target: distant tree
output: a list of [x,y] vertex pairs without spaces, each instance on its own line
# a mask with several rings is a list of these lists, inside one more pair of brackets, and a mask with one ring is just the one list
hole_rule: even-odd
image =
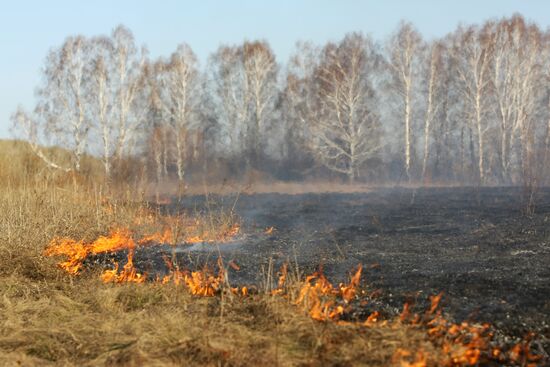
[[112,107],[115,120],[115,136],[114,159],[119,160],[125,151],[131,152],[136,136],[143,123],[148,110],[147,98],[145,89],[146,83],[144,70],[147,63],[147,51],[144,47],[140,49],[136,46],[132,32],[124,26],[118,26],[111,34],[113,48],[112,63],[113,69],[112,80],[113,100]]
[[283,105],[282,110],[285,124],[284,131],[283,147],[284,151],[283,158],[287,160],[287,168],[301,170],[302,172],[306,164],[310,163],[312,150],[307,148],[309,144],[308,127],[309,116],[313,108],[312,104],[314,100],[312,82],[314,71],[318,66],[320,59],[320,49],[312,44],[308,43],[298,42],[295,50],[289,61],[286,72],[283,94]]
[[424,122],[422,172],[422,179],[425,183],[427,176],[428,159],[430,155],[431,139],[433,134],[432,129],[440,108],[443,102],[441,95],[442,84],[445,79],[445,71],[443,67],[443,46],[441,42],[433,42],[428,48],[425,54],[426,58],[426,76],[425,78],[427,86],[426,91],[426,104],[424,118]]
[[397,95],[402,109],[402,113],[404,132],[404,159],[405,171],[407,179],[411,181],[412,149],[414,141],[413,132],[413,99],[414,87],[417,82],[419,61],[422,44],[422,40],[420,35],[411,23],[402,22],[395,34],[391,37],[387,46],[387,51],[389,55],[388,65],[392,79],[391,88]]
[[262,148],[265,144],[264,137],[272,122],[276,99],[279,92],[277,85],[277,75],[278,67],[274,55],[266,41],[247,41],[239,46],[221,46],[211,59],[211,79],[213,83],[213,93],[218,106],[218,117],[229,139],[230,152],[239,153],[244,153],[247,167],[258,165],[260,157],[265,153]]
[[186,153],[188,149],[187,144],[190,132],[195,129],[199,128],[198,110],[201,99],[201,83],[196,56],[188,45],[183,44],[178,46],[176,50],[167,61],[159,61],[156,65],[156,76],[158,89],[158,101],[162,124],[170,131],[173,138],[177,176],[182,185],[184,181],[185,168],[187,161]]
[[20,106],[11,117],[12,123],[12,128],[15,134],[26,140],[34,153],[50,168],[57,169],[65,172],[69,172],[73,170],[73,166],[67,166],[63,165],[47,155],[42,148],[42,145],[40,137],[45,130],[43,130],[44,126],[37,117],[33,117]]
[[244,71],[248,85],[247,90],[249,94],[251,120],[247,128],[249,150],[252,155],[253,164],[257,166],[263,153],[262,148],[262,138],[272,121],[273,113],[275,108],[274,104],[278,92],[277,83],[277,67],[275,56],[266,41],[255,41],[253,42],[245,42],[242,46],[243,61]]
[[503,67],[504,76],[497,74],[495,80],[500,85],[506,85],[507,96],[497,93],[502,103],[511,103],[511,110],[501,108],[501,136],[505,137],[508,132],[504,129],[511,125],[510,139],[515,143],[519,164],[518,170],[521,178],[521,183],[525,189],[524,196],[524,209],[527,214],[532,214],[534,210],[536,190],[544,179],[543,174],[546,170],[540,162],[545,163],[543,150],[538,149],[538,140],[544,145],[542,139],[537,139],[537,135],[542,136],[546,127],[542,122],[544,117],[549,112],[544,113],[546,95],[544,75],[545,62],[544,58],[545,36],[536,25],[527,23],[521,16],[515,16],[510,19],[501,21],[497,28],[497,39],[508,42],[498,45],[505,48],[506,52],[501,54],[501,64],[495,65]]
[[247,123],[251,112],[249,107],[250,101],[249,84],[246,78],[246,74],[242,65],[242,57],[240,48],[236,46],[222,46],[211,56],[210,63],[211,96],[214,100],[213,103],[217,111],[216,115],[220,129],[219,134],[219,140],[226,140],[224,144],[232,154],[237,155],[244,151],[244,141]]
[[124,152],[131,152],[149,109],[146,78],[147,53],[144,47],[140,51],[135,44],[132,32],[124,26],[119,26],[112,31],[111,37],[98,37],[93,40],[90,73],[92,82],[89,101],[92,121],[94,129],[101,140],[102,160],[106,177],[110,177],[113,163],[120,161]]
[[[20,109],[14,114],[12,119],[16,130],[24,134],[33,149],[49,166],[67,171],[71,170],[80,171],[82,156],[88,147],[90,130],[92,125],[89,114],[89,98],[90,82],[89,57],[90,41],[81,35],[67,38],[61,47],[53,49],[48,54],[42,74],[43,83],[36,91],[38,101],[34,116]],[[63,167],[46,156],[39,147],[39,142],[43,137],[47,137],[55,143],[69,150],[72,155],[71,167]]]
[[[379,121],[375,106],[375,97],[371,78],[375,72],[379,57],[375,51],[372,41],[359,34],[349,34],[338,44],[329,43],[324,47],[314,68],[301,76],[291,75],[295,87],[305,88],[303,92],[306,99],[298,98],[294,105],[308,129],[308,138],[309,146],[316,160],[329,169],[346,175],[350,183],[358,178],[366,162],[376,154],[381,147]],[[301,94],[295,90],[294,96]]]
[[490,39],[487,35],[486,29],[479,29],[475,27],[470,27],[466,29],[459,29],[456,35],[456,41],[453,49],[454,67],[453,71],[457,76],[458,81],[455,85],[462,101],[463,113],[470,127],[474,132],[476,140],[477,156],[477,178],[482,185],[486,182],[486,174],[485,150],[486,134],[491,127],[491,88],[490,70],[493,47]]

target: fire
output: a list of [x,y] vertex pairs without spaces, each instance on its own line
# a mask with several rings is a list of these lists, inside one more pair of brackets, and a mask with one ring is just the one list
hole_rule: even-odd
[[204,296],[214,296],[220,288],[221,280],[222,280],[220,276],[215,276],[205,271],[197,271],[193,272],[192,271],[190,276],[185,275],[184,280],[188,288],[193,295]]
[[129,250],[127,262],[120,273],[118,273],[119,264],[115,262],[115,268],[111,270],[106,270],[101,274],[101,278],[104,283],[114,282],[115,283],[121,283],[128,282],[141,283],[145,282],[147,275],[138,273],[136,269],[133,264],[133,250]]
[[529,333],[526,337],[522,342],[518,343],[510,350],[509,354],[509,358],[514,362],[520,365],[535,366],[542,361],[542,356],[531,353],[531,340],[535,334]]
[[[434,345],[440,345],[444,359],[437,361],[437,365],[450,366],[468,366],[483,365],[488,363],[507,364],[534,365],[543,358],[531,353],[529,336],[523,342],[516,344],[507,354],[493,345],[493,332],[490,324],[486,323],[481,325],[464,322],[458,324],[446,320],[439,309],[442,294],[430,297],[431,304],[422,319],[416,314],[411,318],[410,306],[406,303],[400,317],[401,322],[409,322],[413,325],[426,328],[427,335]],[[400,365],[413,365],[406,361],[402,361]]]
[[234,224],[226,229],[219,230],[215,233],[213,233],[206,231],[202,233],[197,233],[197,227],[201,224],[197,223],[186,228],[187,235],[183,237],[183,242],[190,244],[201,243],[224,242],[229,241],[240,233],[240,224]]
[[271,227],[266,228],[266,231],[265,229],[264,234],[269,235],[271,235],[275,229],[272,225]]
[[280,276],[278,282],[278,289],[282,289],[285,285],[287,280],[288,270],[288,263],[285,262],[281,268],[280,272]]
[[82,267],[83,262],[89,255],[110,252],[115,252],[126,249],[130,250],[135,248],[136,244],[132,238],[130,231],[126,229],[115,229],[107,236],[101,236],[91,243],[86,243],[83,241],[78,241],[68,238],[57,238],[51,241],[44,253],[47,256],[58,256],[63,255],[67,257],[67,260],[63,261],[58,264],[61,268],[73,275],[79,273]]
[[442,297],[442,293],[439,294],[434,296],[430,296],[431,305],[429,310],[428,312],[429,314],[433,314],[436,310],[438,307]]
[[329,282],[322,272],[317,272],[312,275],[307,277],[300,291],[295,304],[300,306],[309,313],[310,317],[318,321],[336,320],[345,313],[346,309],[338,300],[342,300],[344,305],[350,302],[355,296],[361,273],[363,267],[359,266],[358,271],[352,276],[349,285],[341,284],[336,288]]
[[170,228],[166,228],[161,232],[157,232],[146,236],[139,240],[139,244],[141,245],[150,243],[154,242],[159,243],[165,243],[172,244],[173,242],[173,236],[172,232]]
[[426,367],[428,364],[427,355],[420,349],[413,357],[413,353],[405,349],[398,348],[393,357],[393,364],[402,367]]
[[364,324],[365,326],[369,326],[372,324],[377,322],[380,317],[380,313],[377,311],[373,311],[368,317]]
[[356,294],[356,290],[360,282],[361,275],[362,271],[362,266],[361,263],[358,267],[358,269],[355,274],[351,278],[349,285],[340,284],[339,289],[340,287],[340,293],[345,302],[348,303],[354,298]]
[[[129,250],[127,265],[133,267],[132,263],[133,250],[138,246],[154,244],[174,244],[175,240],[172,230],[166,226],[163,231],[147,234],[135,242],[132,232],[126,228],[118,228],[114,229],[106,236],[101,236],[92,242],[76,241],[70,238],[57,238],[53,239],[44,251],[44,256],[65,256],[66,260],[59,262],[59,266],[70,274],[74,275],[79,273],[82,269],[84,260],[91,255],[95,255],[103,253],[112,253],[124,250]],[[240,225],[234,224],[226,229],[215,233],[204,233],[200,235],[195,235],[184,238],[185,243],[213,242],[217,241],[222,242],[230,240],[240,232]],[[107,274],[105,279],[110,279]],[[131,271],[127,269],[125,272]],[[136,276],[140,275],[136,272]]]
[[83,261],[89,254],[88,246],[81,241],[76,241],[66,238],[59,238],[51,241],[49,246],[45,251],[45,256],[55,256],[64,255],[68,257],[67,261],[63,261],[58,264],[64,270],[71,274],[76,274],[81,270]]
[[[402,312],[392,325],[404,325],[425,330],[427,337],[440,352],[437,357],[426,353],[422,350],[414,352],[399,348],[392,359],[395,365],[417,367],[431,365],[454,366],[473,366],[491,363],[533,366],[542,361],[542,356],[531,353],[530,335],[523,341],[508,349],[497,348],[494,344],[492,327],[488,324],[454,323],[445,318],[440,306],[444,294],[430,296],[430,305],[424,313],[412,313],[412,305],[405,303]],[[163,231],[146,235],[135,241],[132,232],[125,228],[114,229],[108,235],[99,237],[92,242],[78,241],[67,238],[57,238],[51,241],[44,254],[48,256],[66,256],[58,265],[70,274],[78,274],[82,269],[87,256],[110,252],[127,251],[127,260],[122,269],[117,261],[112,268],[102,272],[101,280],[106,283],[142,283],[150,281],[160,284],[172,284],[185,287],[191,295],[203,297],[213,297],[226,291],[230,294],[245,297],[249,295],[249,287],[227,287],[226,269],[219,258],[217,273],[207,268],[195,271],[182,270],[165,258],[169,272],[161,278],[151,279],[148,275],[137,270],[134,263],[135,251],[137,247],[159,243],[175,243],[175,236],[167,226]],[[287,286],[288,276],[288,264],[284,263],[280,270],[276,289],[271,291],[270,295],[294,298],[293,303],[315,320],[322,321],[335,321],[342,325],[361,325],[365,327],[381,327],[388,324],[391,320],[380,321],[383,317],[379,311],[372,311],[364,321],[341,321],[342,317],[350,312],[355,304],[366,305],[368,299],[361,298],[364,292],[358,293],[363,268],[360,264],[356,271],[351,275],[348,283],[341,283],[336,287],[326,278],[322,271],[307,276],[296,293],[291,293],[292,287]],[[240,227],[236,224],[215,233],[194,234],[184,238],[185,242],[206,242],[228,240],[239,233]],[[226,264],[237,272],[241,267],[232,260]]]
[[280,295],[284,293],[285,291],[285,286],[287,281],[288,269],[288,263],[285,262],[282,266],[279,272],[279,277],[278,281],[277,288],[271,291],[271,295]]

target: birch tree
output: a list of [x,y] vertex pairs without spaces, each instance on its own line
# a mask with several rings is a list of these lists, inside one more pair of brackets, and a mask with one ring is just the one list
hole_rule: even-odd
[[183,184],[185,173],[187,144],[189,131],[197,128],[197,111],[200,101],[200,90],[201,82],[199,78],[199,74],[196,56],[188,45],[183,44],[178,46],[176,50],[167,62],[157,62],[157,73],[159,97],[158,101],[163,122],[171,131],[175,145],[175,157],[178,180]]
[[212,78],[214,82],[214,92],[220,108],[220,117],[229,137],[230,149],[236,152],[245,153],[246,166],[258,165],[259,159],[263,152],[262,147],[266,145],[263,138],[273,119],[274,106],[278,90],[276,82],[278,69],[275,57],[266,41],[246,41],[240,46],[221,46],[211,60]]
[[66,172],[72,171],[73,169],[72,165],[68,166],[62,164],[46,154],[42,148],[40,136],[44,133],[43,126],[40,122],[39,118],[30,114],[21,107],[20,106],[11,117],[13,131],[27,141],[33,153],[41,159],[47,166],[47,167]]
[[427,166],[429,157],[430,139],[432,132],[432,125],[442,102],[438,95],[443,72],[442,63],[442,56],[443,44],[436,42],[429,46],[427,62],[428,63],[427,72],[426,108],[424,116],[424,133],[422,169],[422,181],[426,181]]
[[375,97],[371,78],[379,59],[371,40],[358,34],[349,34],[338,44],[328,43],[322,51],[319,62],[313,70],[311,75],[305,75],[304,85],[308,90],[306,91],[307,101],[295,104],[302,119],[307,125],[308,130],[309,146],[315,159],[330,170],[344,174],[352,184],[360,175],[365,163],[377,153],[380,148],[380,137],[379,120],[374,106]]
[[413,114],[412,108],[413,102],[413,89],[416,82],[417,73],[415,73],[415,68],[417,67],[422,40],[420,35],[410,23],[402,22],[397,31],[391,38],[388,46],[389,60],[388,64],[393,80],[392,88],[396,93],[400,101],[402,108],[402,113],[404,132],[404,166],[407,179],[411,181],[412,150],[413,140],[413,128],[412,124]]
[[88,108],[89,104],[88,96],[89,84],[88,71],[89,41],[82,36],[68,37],[60,49],[53,49],[48,55],[43,73],[44,84],[38,90],[37,95],[39,99],[37,111],[40,116],[45,122],[45,129],[42,133],[51,134],[55,137],[56,143],[61,145],[70,150],[73,156],[72,164],[75,171],[80,171],[82,156],[87,148],[89,133],[91,125]]
[[479,182],[484,184],[486,180],[485,173],[485,148],[486,134],[490,127],[491,120],[490,116],[491,108],[490,90],[491,84],[490,71],[492,50],[492,45],[485,32],[475,27],[459,31],[454,50],[455,64],[454,72],[456,72],[458,79],[457,87],[465,109],[464,113],[471,128],[475,131],[477,154],[477,171]]
[[120,160],[125,150],[131,151],[134,140],[139,129],[142,125],[148,109],[144,96],[146,83],[144,71],[147,63],[147,52],[145,48],[138,49],[131,31],[123,26],[119,26],[111,33],[112,49],[112,75],[110,79],[112,83],[112,107],[114,130],[113,142],[114,160]]
[[149,107],[146,86],[146,69],[147,63],[146,50],[137,48],[131,31],[123,26],[119,26],[113,30],[110,37],[101,36],[93,39],[91,52],[92,56],[90,71],[91,79],[91,85],[89,102],[94,131],[101,140],[101,154],[105,174],[108,179],[111,175],[113,163],[119,161],[125,151],[130,152],[137,137],[136,135],[144,123]]
[[[32,114],[21,108],[11,117],[15,130],[23,135],[29,141],[31,148],[49,167],[62,170],[67,172],[72,170],[77,172],[81,170],[81,160],[89,144],[89,136],[91,125],[89,114],[89,98],[90,81],[88,77],[89,71],[89,53],[90,43],[88,39],[82,36],[67,37],[61,47],[52,49],[48,54],[42,73],[43,84],[36,90],[37,106]],[[44,138],[48,138],[55,144],[62,146],[71,152],[71,161],[70,166],[65,166],[47,156],[41,148],[40,143]]]
[[244,139],[246,132],[246,127],[250,114],[249,101],[250,103],[249,83],[243,68],[241,54],[239,47],[221,46],[210,59],[210,77],[212,91],[211,95],[215,100],[215,105],[217,108],[217,116],[220,126],[223,131],[219,139],[227,138],[226,144],[228,151],[234,154],[238,154],[243,152]]
[[264,41],[255,41],[253,42],[245,42],[242,47],[242,54],[245,79],[248,84],[246,89],[249,94],[248,99],[250,102],[250,116],[252,117],[247,130],[249,150],[253,157],[254,164],[258,165],[261,154],[262,136],[270,123],[274,110],[274,104],[278,91],[276,83],[277,75],[277,66],[274,54],[267,43]]
[[286,148],[286,157],[291,168],[302,165],[306,165],[312,162],[311,155],[312,150],[307,148],[311,139],[308,130],[308,124],[312,115],[313,108],[312,104],[315,100],[312,84],[313,75],[315,70],[318,66],[320,59],[321,52],[320,48],[309,42],[297,42],[296,48],[289,61],[286,72],[286,78],[283,93],[283,110],[285,126],[285,137],[284,141]]
[[97,37],[93,43],[94,47],[93,51],[94,55],[92,63],[92,80],[91,97],[93,102],[91,104],[92,115],[95,122],[95,127],[101,140],[102,161],[105,175],[108,178],[111,174],[113,142],[113,136],[115,132],[113,109],[114,92],[112,80],[112,60],[113,46],[111,40],[105,37]]

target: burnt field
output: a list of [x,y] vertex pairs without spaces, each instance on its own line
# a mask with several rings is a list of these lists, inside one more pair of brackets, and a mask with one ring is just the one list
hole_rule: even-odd
[[[511,188],[434,188],[430,189],[390,189],[364,193],[341,194],[337,193],[288,195],[284,194],[262,194],[217,198],[198,196],[164,207],[168,211],[175,211],[183,206],[191,212],[233,207],[242,220],[243,229],[238,239],[219,246],[209,244],[181,245],[174,249],[167,246],[146,247],[136,251],[136,265],[147,272],[162,271],[162,254],[175,254],[182,266],[201,266],[206,263],[215,264],[220,253],[226,262],[233,260],[239,269],[229,269],[229,279],[232,285],[255,284],[259,286],[264,283],[270,268],[276,269],[286,261],[306,275],[322,267],[328,278],[336,282],[348,279],[350,272],[359,264],[364,264],[363,283],[375,296],[365,307],[364,314],[377,310],[388,317],[399,313],[405,302],[414,303],[419,310],[428,305],[428,296],[443,292],[443,308],[448,317],[456,321],[489,322],[501,333],[500,338],[523,337],[529,332],[537,333],[537,346],[549,352],[550,323],[550,189],[540,192],[536,213],[532,218],[520,215],[520,190]],[[274,226],[270,234],[264,230]]]

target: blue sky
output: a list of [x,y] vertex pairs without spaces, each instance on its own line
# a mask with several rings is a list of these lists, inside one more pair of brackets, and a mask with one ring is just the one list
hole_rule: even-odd
[[426,38],[438,37],[450,32],[460,23],[478,23],[489,18],[509,16],[517,12],[536,22],[545,30],[550,24],[550,0],[463,0],[459,1],[429,0],[385,0],[373,1],[335,0],[221,1],[206,0],[188,1],[158,1],[122,0],[70,1],[54,0],[16,1],[0,0],[0,44],[2,51],[0,58],[0,138],[9,138],[10,116],[19,103],[30,110],[34,104],[33,92],[40,79],[40,69],[48,50],[61,44],[66,36],[76,34],[92,35],[109,33],[116,25],[122,23],[132,29],[138,43],[147,45],[152,57],[170,54],[180,42],[187,42],[203,62],[222,43],[237,43],[245,39],[263,38],[269,41],[280,61],[286,61],[297,40],[308,40],[320,43],[338,39],[350,31],[363,31],[382,41],[394,30],[401,19],[411,20]]

